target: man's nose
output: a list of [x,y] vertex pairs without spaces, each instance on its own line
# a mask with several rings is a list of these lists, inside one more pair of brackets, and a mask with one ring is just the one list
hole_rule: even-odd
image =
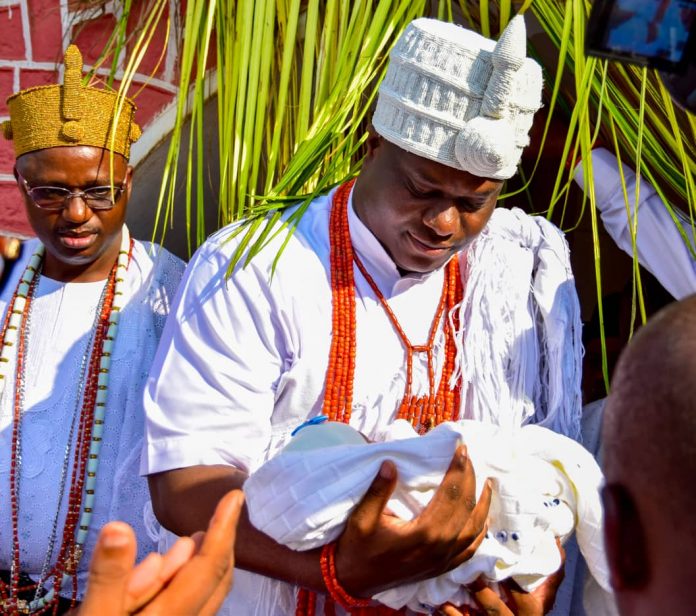
[[63,217],[70,222],[79,223],[86,221],[91,217],[91,211],[84,199],[83,195],[73,193],[68,197],[66,205],[62,211]]
[[456,204],[448,200],[443,200],[431,205],[425,212],[423,216],[423,223],[434,233],[441,237],[446,238],[456,233],[460,229],[461,225],[460,214]]

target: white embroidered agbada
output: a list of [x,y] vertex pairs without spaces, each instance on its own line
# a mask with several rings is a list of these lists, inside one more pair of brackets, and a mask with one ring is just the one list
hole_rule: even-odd
[[[96,309],[106,281],[87,283],[63,283],[41,276],[35,293],[28,336],[25,375],[25,401],[22,425],[22,471],[20,479],[20,521],[21,571],[34,576],[40,575],[58,505],[58,493],[69,428],[76,407],[83,357],[89,350]],[[100,453],[94,512],[78,574],[80,597],[84,591],[90,558],[100,528],[109,520],[121,520],[130,524],[136,532],[139,559],[157,547],[151,537],[157,526],[151,512],[147,482],[138,473],[143,436],[142,392],[167,314],[184,268],[183,262],[159,247],[136,241],[125,281],[126,304],[122,312],[112,358],[103,442]],[[9,569],[12,561],[12,536],[10,501],[8,497],[14,386],[7,386],[0,402],[0,523],[0,569]],[[0,296],[0,315],[4,316],[18,280],[39,241],[33,239],[25,244],[22,255]],[[54,564],[61,541],[69,484],[60,507],[57,539],[50,565]],[[15,355],[10,365],[10,383],[14,383]]]
[[[316,199],[306,211],[271,275],[282,234],[244,268],[238,267],[228,280],[224,275],[238,240],[231,240],[229,227],[212,236],[195,254],[184,277],[174,311],[165,328],[145,394],[147,449],[141,471],[148,474],[189,466],[223,464],[251,473],[286,444],[294,427],[321,411],[331,332],[331,302],[328,225],[332,193]],[[468,252],[463,310],[465,327],[461,335],[464,388],[462,416],[515,425],[533,419],[575,438],[579,432],[580,400],[580,332],[579,309],[563,235],[547,221],[500,208]],[[405,351],[388,318],[366,281],[357,273],[356,278],[356,364],[351,425],[371,439],[392,421],[406,385]],[[426,340],[442,289],[443,267],[429,274],[401,276],[392,260],[349,205],[348,215],[352,244],[392,308],[409,339],[416,344]],[[295,589],[290,585],[237,569],[234,587],[221,614],[278,616],[295,613]],[[424,353],[414,356],[413,394],[429,391]],[[444,337],[441,330],[434,344],[435,370],[439,375],[443,359]],[[161,550],[171,538],[164,535]]]

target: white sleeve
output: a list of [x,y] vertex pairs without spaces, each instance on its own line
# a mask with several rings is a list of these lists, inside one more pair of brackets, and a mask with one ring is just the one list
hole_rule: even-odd
[[231,465],[247,471],[268,447],[276,386],[283,367],[283,337],[274,321],[275,310],[266,273],[251,265],[236,271],[230,279],[224,278],[230,251],[227,247],[208,242],[197,252],[187,269],[162,337],[145,390],[146,434],[147,441],[140,472],[146,474],[196,465]]
[[[666,290],[676,298],[681,299],[696,292],[696,262],[665,205],[650,184],[641,179],[639,191],[638,219],[636,241],[639,262],[655,276]],[[592,151],[593,176],[597,203],[605,229],[621,249],[632,256],[631,236],[623,191],[621,187],[621,178],[616,157],[605,148]],[[626,182],[628,199],[634,212],[636,178],[635,173],[623,164],[623,171]],[[585,190],[582,164],[575,169],[575,180]],[[693,247],[694,238],[689,220],[681,223]]]

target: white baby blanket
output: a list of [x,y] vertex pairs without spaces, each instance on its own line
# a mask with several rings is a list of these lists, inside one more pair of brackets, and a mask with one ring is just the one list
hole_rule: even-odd
[[[494,488],[488,523],[488,534],[473,557],[454,570],[435,578],[398,587],[375,595],[375,599],[397,610],[406,605],[414,611],[425,612],[448,601],[458,606],[471,602],[464,586],[484,574],[492,583],[512,577],[524,588],[531,591],[561,566],[555,536],[564,540],[575,530],[580,549],[591,573],[605,591],[610,591],[602,537],[602,511],[599,493],[602,475],[592,455],[575,441],[540,426],[529,425],[512,432],[493,425],[470,420],[444,423],[420,438],[406,421],[395,421],[385,435],[385,442],[327,446],[301,451],[284,450],[251,475],[244,486],[250,519],[254,526],[277,541],[299,551],[318,547],[338,538],[352,509],[362,499],[384,460],[392,460],[397,466],[399,484],[388,507],[405,520],[417,516],[432,498],[460,441],[466,444],[477,478],[477,497],[486,478],[491,478]],[[303,428],[307,431],[330,428],[331,424]]]

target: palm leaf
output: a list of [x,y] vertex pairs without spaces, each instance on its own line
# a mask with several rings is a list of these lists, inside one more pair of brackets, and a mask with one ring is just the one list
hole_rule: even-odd
[[[559,207],[561,220],[571,229],[580,221],[565,221],[572,174],[563,164],[565,160],[581,160],[588,187],[580,216],[589,216],[594,244],[594,265],[600,320],[603,325],[601,256],[590,150],[600,140],[654,186],[692,253],[696,254],[686,237],[696,229],[695,144],[696,120],[674,106],[655,72],[584,56],[584,39],[591,2],[585,0],[465,0],[435,2],[398,0],[216,0],[188,0],[184,19],[177,112],[160,193],[154,235],[161,242],[171,224],[186,224],[190,251],[202,242],[208,231],[203,224],[205,208],[216,208],[219,226],[247,217],[250,221],[235,230],[242,238],[230,268],[244,256],[245,263],[282,232],[290,233],[309,202],[307,198],[326,191],[358,172],[369,113],[392,44],[405,25],[415,17],[428,14],[463,22],[488,36],[495,36],[516,12],[527,12],[530,21],[536,20],[556,54],[549,58],[534,50],[548,77],[547,119],[542,138],[543,149],[555,114],[567,113],[567,139],[555,174],[553,193],[545,212],[550,218]],[[218,203],[203,202],[203,105],[214,83],[217,89],[220,181]],[[634,317],[646,318],[638,264],[634,259]],[[175,196],[178,157],[187,156],[183,211]],[[190,146],[186,152],[180,152],[185,117],[191,117]],[[634,246],[638,220],[630,213],[628,193],[623,188]],[[526,191],[539,170],[540,155],[519,191]],[[123,44],[123,29],[118,28],[109,43],[114,49]],[[691,218],[687,230],[674,210],[679,207]],[[215,50],[215,80],[206,69]],[[290,217],[281,211],[293,203],[301,204]],[[130,0],[122,0],[124,16],[130,11]],[[605,352],[604,375],[609,382]]]

